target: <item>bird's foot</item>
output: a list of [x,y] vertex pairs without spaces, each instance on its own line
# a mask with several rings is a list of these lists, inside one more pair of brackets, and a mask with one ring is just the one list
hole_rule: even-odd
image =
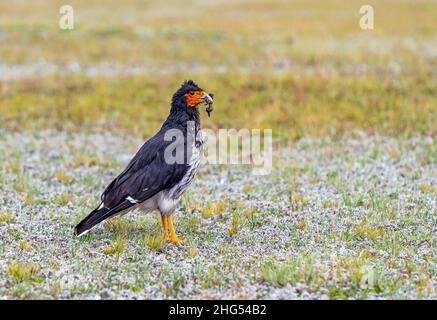
[[178,244],[184,241],[186,237],[182,236],[177,236],[173,225],[172,218],[171,216],[166,216],[168,227],[170,230],[170,238],[169,242],[172,243]]
[[175,236],[177,237],[173,237],[166,240],[169,241],[171,243],[178,244],[184,241],[185,239],[185,237],[183,236]]

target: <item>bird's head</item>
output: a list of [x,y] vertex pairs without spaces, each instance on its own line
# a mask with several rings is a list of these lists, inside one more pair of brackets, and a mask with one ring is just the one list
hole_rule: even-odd
[[207,107],[208,116],[212,112],[213,94],[206,92],[195,83],[191,79],[183,83],[178,91],[173,95],[172,104],[172,109],[176,108],[179,109],[184,109],[189,112],[192,110],[196,110],[199,105],[204,103]]

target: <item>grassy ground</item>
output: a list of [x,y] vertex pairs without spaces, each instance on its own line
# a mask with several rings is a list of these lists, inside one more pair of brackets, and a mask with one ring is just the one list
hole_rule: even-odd
[[[109,222],[78,239],[72,236],[72,227],[98,203],[97,190],[102,190],[142,141],[123,139],[109,134],[87,136],[64,134],[54,131],[35,134],[2,134],[1,198],[0,231],[4,236],[0,241],[0,296],[10,298],[329,298],[436,298],[436,222],[437,145],[431,139],[421,138],[407,140],[372,137],[361,134],[340,141],[307,139],[299,141],[293,148],[276,153],[273,174],[260,179],[242,166],[219,167],[204,167],[191,191],[185,195],[176,215],[177,230],[186,236],[187,241],[181,246],[164,243],[158,215],[132,214]],[[104,147],[110,143],[111,151]]]
[[[104,9],[97,1],[69,1],[75,10],[76,29],[62,32],[58,27],[60,0],[0,2],[0,43],[0,71],[0,298],[436,298],[437,126],[437,37],[437,6],[431,1],[366,1],[375,7],[375,30],[365,32],[359,28],[359,1],[149,1],[105,1]],[[108,223],[81,239],[72,238],[72,227],[96,205],[100,190],[120,171],[143,140],[156,132],[168,112],[170,97],[183,80],[190,78],[215,94],[215,110],[209,119],[202,114],[203,128],[272,128],[276,139],[272,174],[261,179],[250,175],[247,167],[204,166],[176,214],[176,228],[188,238],[182,247],[163,243],[157,216],[130,215]]]

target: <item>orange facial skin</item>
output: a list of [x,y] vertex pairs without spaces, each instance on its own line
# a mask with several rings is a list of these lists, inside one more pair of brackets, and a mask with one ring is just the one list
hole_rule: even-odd
[[202,103],[201,97],[204,95],[204,92],[200,91],[192,91],[188,93],[187,93],[184,95],[186,98],[188,106],[192,108],[192,107],[196,107],[198,104]]

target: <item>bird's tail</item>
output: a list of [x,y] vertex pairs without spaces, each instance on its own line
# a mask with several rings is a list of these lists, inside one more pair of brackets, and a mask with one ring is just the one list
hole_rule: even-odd
[[75,235],[78,236],[82,235],[101,222],[106,219],[112,217],[121,212],[133,206],[132,202],[125,200],[111,209],[105,208],[102,203],[98,208],[95,209],[75,227],[74,230]]
[[95,209],[85,218],[74,228],[74,232],[76,236],[78,236],[82,235],[91,229],[96,225],[105,219],[106,219],[108,211],[111,211],[107,208],[101,207],[99,207]]

